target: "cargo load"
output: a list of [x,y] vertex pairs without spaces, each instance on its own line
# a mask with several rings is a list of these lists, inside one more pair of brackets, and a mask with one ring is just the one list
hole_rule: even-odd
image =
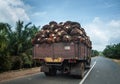
[[39,32],[37,33],[35,37],[32,41],[33,44],[39,44],[46,43],[50,44],[52,43],[67,42],[81,42],[88,46],[89,47],[91,47],[91,42],[89,36],[87,36],[85,31],[84,28],[82,28],[80,24],[76,22],[69,21],[63,22],[58,23],[54,21],[52,21],[48,24],[43,26]]

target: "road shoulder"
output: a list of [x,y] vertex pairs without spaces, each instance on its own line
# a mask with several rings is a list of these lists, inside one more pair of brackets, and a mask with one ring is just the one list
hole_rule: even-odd
[[25,76],[30,75],[37,73],[41,72],[40,71],[40,67],[35,67],[37,68],[25,69],[17,70],[6,72],[0,73],[0,82],[13,79],[18,78]]
[[112,60],[120,65],[120,59],[112,59]]

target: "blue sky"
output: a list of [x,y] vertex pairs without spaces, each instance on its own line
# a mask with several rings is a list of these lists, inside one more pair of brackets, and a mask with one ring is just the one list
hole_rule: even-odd
[[86,31],[88,35],[91,39],[93,43],[93,49],[100,50],[100,51],[104,49],[106,45],[110,44],[119,43],[120,41],[120,0],[0,0],[0,22],[6,22],[12,25],[14,25],[17,20],[19,19],[25,21],[25,23],[31,22],[36,25],[38,26],[42,26],[49,23],[51,21],[64,22],[68,20],[75,21],[79,22]]
[[[91,22],[91,20],[95,17],[99,17],[106,21],[110,20],[111,19],[120,19],[120,10],[119,12],[120,8],[120,1],[118,0],[90,0],[92,1],[86,0],[38,0],[40,1],[36,0],[27,0],[23,1],[27,4],[28,4],[34,8],[31,9],[32,15],[34,11],[36,15],[37,12],[37,17],[31,17],[31,19],[36,21],[37,22],[41,21],[43,23],[47,21],[45,20],[49,21],[53,20],[60,21],[73,20],[78,21],[84,24]],[[38,17],[39,16],[41,17]],[[47,17],[44,17],[45,16]]]

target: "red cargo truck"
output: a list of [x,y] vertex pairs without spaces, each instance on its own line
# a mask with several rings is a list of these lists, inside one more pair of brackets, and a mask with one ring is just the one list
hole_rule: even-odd
[[33,50],[33,57],[35,60],[39,60],[40,61],[42,66],[41,67],[41,71],[45,73],[45,75],[55,75],[57,71],[61,71],[62,73],[66,73],[74,75],[78,75],[82,78],[84,75],[84,71],[86,66],[90,66],[91,60],[91,47],[89,47],[83,42],[61,42],[57,43],[53,43],[49,44],[45,43],[41,44],[35,44]]

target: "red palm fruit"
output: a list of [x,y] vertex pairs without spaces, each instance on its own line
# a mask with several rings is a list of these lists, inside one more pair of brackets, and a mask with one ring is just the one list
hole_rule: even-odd
[[76,27],[80,29],[81,27],[81,25],[77,22],[73,22],[71,23],[72,27]]
[[54,33],[50,33],[49,36],[51,38],[55,37],[55,34]]
[[58,28],[54,30],[54,33],[56,33],[62,30],[61,28]]
[[67,35],[64,35],[62,40],[65,42],[70,42],[71,40],[71,36]]
[[42,28],[42,30],[45,30],[50,29],[50,26],[48,25],[44,25]]
[[73,31],[70,32],[71,37],[73,35],[82,35],[84,33],[79,29],[75,28],[71,30]]
[[58,35],[55,40],[55,42],[60,42],[61,40],[61,39]]
[[47,43],[52,43],[52,39],[51,38],[47,38]]

